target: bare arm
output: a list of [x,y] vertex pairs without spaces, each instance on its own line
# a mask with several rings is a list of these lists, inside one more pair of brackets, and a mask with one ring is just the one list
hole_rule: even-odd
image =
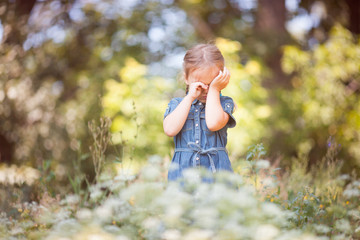
[[229,115],[224,111],[221,105],[220,100],[219,91],[210,88],[207,98],[207,103],[205,109],[205,116],[206,124],[210,131],[216,131],[223,128],[227,123],[229,119]]
[[191,105],[192,101],[193,101],[189,95],[188,95],[184,97],[184,98],[175,109],[173,112],[172,112],[164,119],[163,124],[164,131],[167,136],[172,137],[178,134],[182,128],[187,118]]
[[220,71],[219,75],[211,82],[209,91],[208,92],[207,100],[205,110],[205,116],[206,124],[210,131],[216,131],[223,128],[229,120],[229,116],[223,109],[220,102],[220,91],[226,87],[229,81],[230,73],[225,67],[223,72]]
[[175,136],[179,133],[183,126],[187,118],[192,103],[201,93],[201,88],[206,88],[208,87],[204,84],[200,82],[195,82],[191,84],[190,85],[189,90],[189,94],[184,97],[183,99],[175,109],[173,112],[172,112],[164,119],[163,124],[164,131],[167,136],[171,137]]

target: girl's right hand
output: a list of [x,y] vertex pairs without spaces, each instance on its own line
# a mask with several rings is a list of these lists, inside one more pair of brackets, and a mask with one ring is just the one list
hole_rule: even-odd
[[205,84],[201,82],[194,82],[189,85],[189,91],[188,95],[194,100],[198,97],[199,97],[203,90],[204,90],[208,89],[208,85]]
[[223,89],[228,85],[230,77],[230,73],[228,69],[225,66],[222,72],[221,70],[219,73],[211,83],[210,86],[210,88],[213,88],[220,92]]

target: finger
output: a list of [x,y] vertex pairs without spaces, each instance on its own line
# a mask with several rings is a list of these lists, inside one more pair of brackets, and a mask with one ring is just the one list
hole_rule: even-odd
[[196,88],[200,88],[198,87],[205,88],[206,90],[207,87],[208,86],[201,82],[196,82],[194,83],[196,87]]
[[224,73],[220,70],[218,75],[212,80],[215,81],[221,78],[223,74]]
[[207,89],[208,87],[209,86],[205,84],[200,82],[201,83],[201,87],[204,89]]
[[220,79],[218,80],[222,82],[226,80],[227,76],[227,72],[225,67],[222,75]]
[[227,68],[226,69],[226,73],[224,79],[228,79],[229,77],[230,72],[229,72]]

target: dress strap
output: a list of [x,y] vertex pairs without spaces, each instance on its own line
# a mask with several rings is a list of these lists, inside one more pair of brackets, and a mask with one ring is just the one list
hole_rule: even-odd
[[216,170],[214,162],[211,156],[211,154],[217,154],[218,151],[225,151],[227,154],[227,149],[224,147],[213,147],[208,149],[204,149],[198,144],[194,142],[188,142],[187,146],[189,147],[187,148],[175,148],[175,152],[195,152],[195,154],[193,158],[193,166],[196,167],[196,159],[198,155],[202,155],[206,154],[209,158],[212,171],[214,174],[216,171]]

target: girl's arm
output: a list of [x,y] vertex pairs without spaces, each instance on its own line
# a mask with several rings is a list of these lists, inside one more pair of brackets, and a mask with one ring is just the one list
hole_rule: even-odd
[[183,126],[186,120],[193,101],[200,95],[202,90],[200,89],[202,88],[206,89],[207,87],[208,86],[200,82],[195,82],[191,84],[190,83],[189,92],[183,99],[175,109],[164,119],[163,124],[164,131],[167,136],[171,137],[175,136],[179,133]]
[[229,82],[230,77],[230,73],[224,66],[224,72],[220,71],[219,75],[211,82],[209,91],[208,92],[205,110],[205,118],[207,127],[211,131],[216,131],[222,129],[226,125],[229,120],[229,116],[223,109],[220,102],[220,91],[226,87]]

